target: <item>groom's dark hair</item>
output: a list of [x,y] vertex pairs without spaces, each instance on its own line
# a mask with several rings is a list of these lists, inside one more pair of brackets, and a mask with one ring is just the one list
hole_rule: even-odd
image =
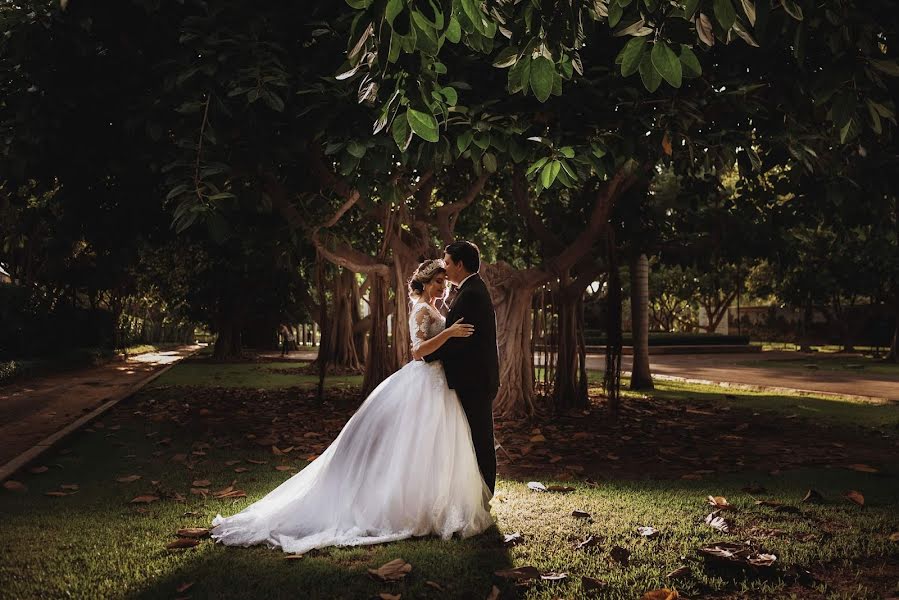
[[471,273],[475,273],[479,271],[480,265],[480,253],[477,245],[468,241],[460,240],[449,244],[445,249],[445,253],[449,255],[454,262],[461,262],[467,271]]

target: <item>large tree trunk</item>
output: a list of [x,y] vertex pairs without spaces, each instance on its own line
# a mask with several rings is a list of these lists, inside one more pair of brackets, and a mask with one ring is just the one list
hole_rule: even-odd
[[381,276],[373,275],[370,289],[371,323],[369,342],[368,360],[365,365],[365,371],[362,389],[363,396],[367,397],[379,384],[396,370],[396,359],[388,344],[387,318],[389,301],[388,294],[389,285]]
[[531,271],[519,271],[503,261],[492,264],[482,264],[481,273],[490,290],[496,314],[500,369],[500,388],[494,403],[494,414],[504,418],[517,418],[534,414],[534,365],[530,339],[531,331],[531,308],[535,289],[544,282]]
[[217,336],[213,352],[213,358],[217,360],[229,360],[241,358],[242,352],[241,322],[235,310],[231,309],[224,312],[217,320],[216,326],[217,332]]
[[649,348],[649,311],[648,260],[646,254],[640,254],[633,258],[630,265],[631,287],[632,351],[632,370],[630,388],[634,390],[646,390],[654,388],[650,367]]
[[563,277],[559,283],[560,287],[559,300],[556,305],[558,316],[558,337],[557,360],[553,390],[553,402],[556,409],[563,412],[568,410],[585,408],[589,403],[586,381],[585,350],[583,339],[583,299],[584,289],[576,282],[571,282],[569,277]]
[[325,361],[327,365],[333,365],[342,369],[349,369],[359,371],[363,368],[358,355],[354,333],[354,300],[355,274],[347,269],[341,269],[340,273],[333,280],[331,301],[333,309],[329,322],[328,333],[328,340],[324,340],[319,352],[317,361]]

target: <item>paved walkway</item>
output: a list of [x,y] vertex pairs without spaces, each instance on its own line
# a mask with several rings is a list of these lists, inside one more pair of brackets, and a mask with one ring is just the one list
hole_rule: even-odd
[[[827,355],[777,351],[759,353],[733,354],[661,355],[651,357],[652,375],[657,375],[722,383],[728,383],[868,397],[899,401],[899,376],[824,369],[810,370],[797,363],[796,368],[778,366],[766,367],[741,364],[749,361],[768,360],[792,360],[805,357],[816,360],[826,360]],[[600,355],[587,355],[587,369],[604,369],[605,357]],[[622,361],[622,371],[631,371],[632,356],[623,356]]]
[[136,355],[125,361],[113,362],[101,366],[61,373],[0,387],[0,465],[5,464],[48,437],[117,396],[127,394],[165,367],[179,361],[199,349],[199,346],[184,346],[173,350]]

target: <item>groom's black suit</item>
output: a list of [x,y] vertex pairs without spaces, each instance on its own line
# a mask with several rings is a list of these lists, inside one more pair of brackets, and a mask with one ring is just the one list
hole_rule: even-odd
[[447,327],[463,317],[465,323],[474,325],[474,334],[467,338],[451,338],[440,348],[425,357],[426,361],[442,360],[449,388],[455,389],[468,419],[480,470],[489,489],[494,492],[496,473],[496,460],[493,430],[493,402],[499,387],[499,365],[496,334],[496,321],[492,300],[484,282],[477,273],[466,279],[460,288],[447,316]]

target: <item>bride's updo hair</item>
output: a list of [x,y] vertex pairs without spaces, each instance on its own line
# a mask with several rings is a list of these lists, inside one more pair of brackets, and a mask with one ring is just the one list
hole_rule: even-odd
[[435,259],[422,262],[417,268],[408,283],[409,294],[410,298],[414,300],[418,299],[424,290],[424,286],[432,281],[439,274],[446,273],[444,261],[441,259]]

